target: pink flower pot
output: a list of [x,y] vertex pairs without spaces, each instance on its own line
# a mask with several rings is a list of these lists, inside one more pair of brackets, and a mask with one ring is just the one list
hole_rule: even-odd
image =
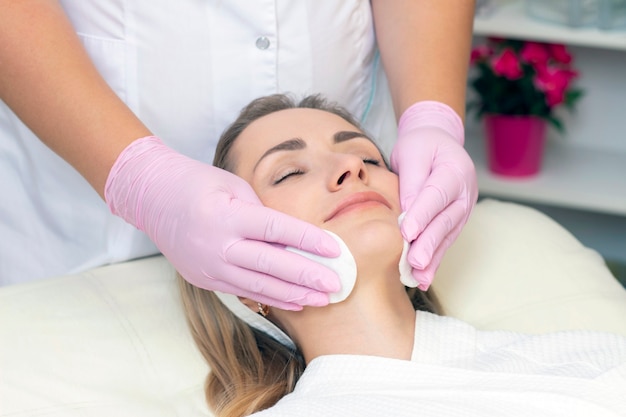
[[486,136],[486,148],[489,171],[499,175],[511,177],[526,177],[535,175],[540,171],[543,157],[546,129],[546,121],[540,117],[532,116],[486,115],[484,119],[484,124]]

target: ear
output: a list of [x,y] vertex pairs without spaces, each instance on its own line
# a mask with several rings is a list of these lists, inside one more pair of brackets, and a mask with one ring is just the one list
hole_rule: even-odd
[[258,302],[255,301],[245,297],[238,297],[239,301],[241,302],[247,307],[255,313],[259,312]]
[[270,312],[270,308],[269,305],[265,305],[250,299],[243,297],[238,297],[239,300],[247,307],[254,312],[259,314],[266,318]]

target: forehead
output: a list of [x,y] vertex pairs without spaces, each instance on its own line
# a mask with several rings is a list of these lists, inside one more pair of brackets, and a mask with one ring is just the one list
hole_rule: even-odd
[[358,130],[356,127],[338,115],[320,109],[300,108],[295,108],[278,111],[262,117],[254,121],[242,132],[242,136],[253,131],[256,136],[266,134],[277,141],[308,135],[314,136],[318,133],[328,133],[332,134],[341,129]]

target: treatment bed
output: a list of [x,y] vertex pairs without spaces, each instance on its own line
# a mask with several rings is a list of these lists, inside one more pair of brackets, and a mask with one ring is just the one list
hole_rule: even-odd
[[[208,370],[188,333],[180,304],[173,267],[161,256],[147,258],[98,268],[82,273],[43,281],[0,288],[0,416],[92,417],[211,416],[204,402],[203,383]],[[481,329],[498,329],[537,333],[568,329],[591,329],[626,334],[626,291],[613,277],[599,254],[583,245],[565,229],[539,211],[521,205],[484,199],[476,207],[464,231],[444,258],[433,285],[446,314],[462,319]]]

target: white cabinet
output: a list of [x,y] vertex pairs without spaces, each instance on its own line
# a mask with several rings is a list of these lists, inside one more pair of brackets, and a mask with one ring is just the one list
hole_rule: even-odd
[[[562,135],[554,131],[550,132],[542,172],[536,177],[520,180],[503,179],[488,172],[486,167],[482,128],[472,114],[468,114],[466,146],[476,164],[481,195],[543,205],[577,212],[575,222],[565,225],[586,244],[596,248],[607,257],[616,258],[626,264],[626,30],[603,31],[595,28],[575,29],[535,20],[526,16],[523,1],[500,0],[491,2],[495,5],[488,14],[480,14],[475,18],[474,32],[477,43],[485,36],[525,39],[567,44],[575,58],[575,66],[582,74],[577,84],[585,90],[585,96],[578,104],[576,112],[570,115],[563,111],[566,132]],[[560,221],[558,214],[550,213]]]

